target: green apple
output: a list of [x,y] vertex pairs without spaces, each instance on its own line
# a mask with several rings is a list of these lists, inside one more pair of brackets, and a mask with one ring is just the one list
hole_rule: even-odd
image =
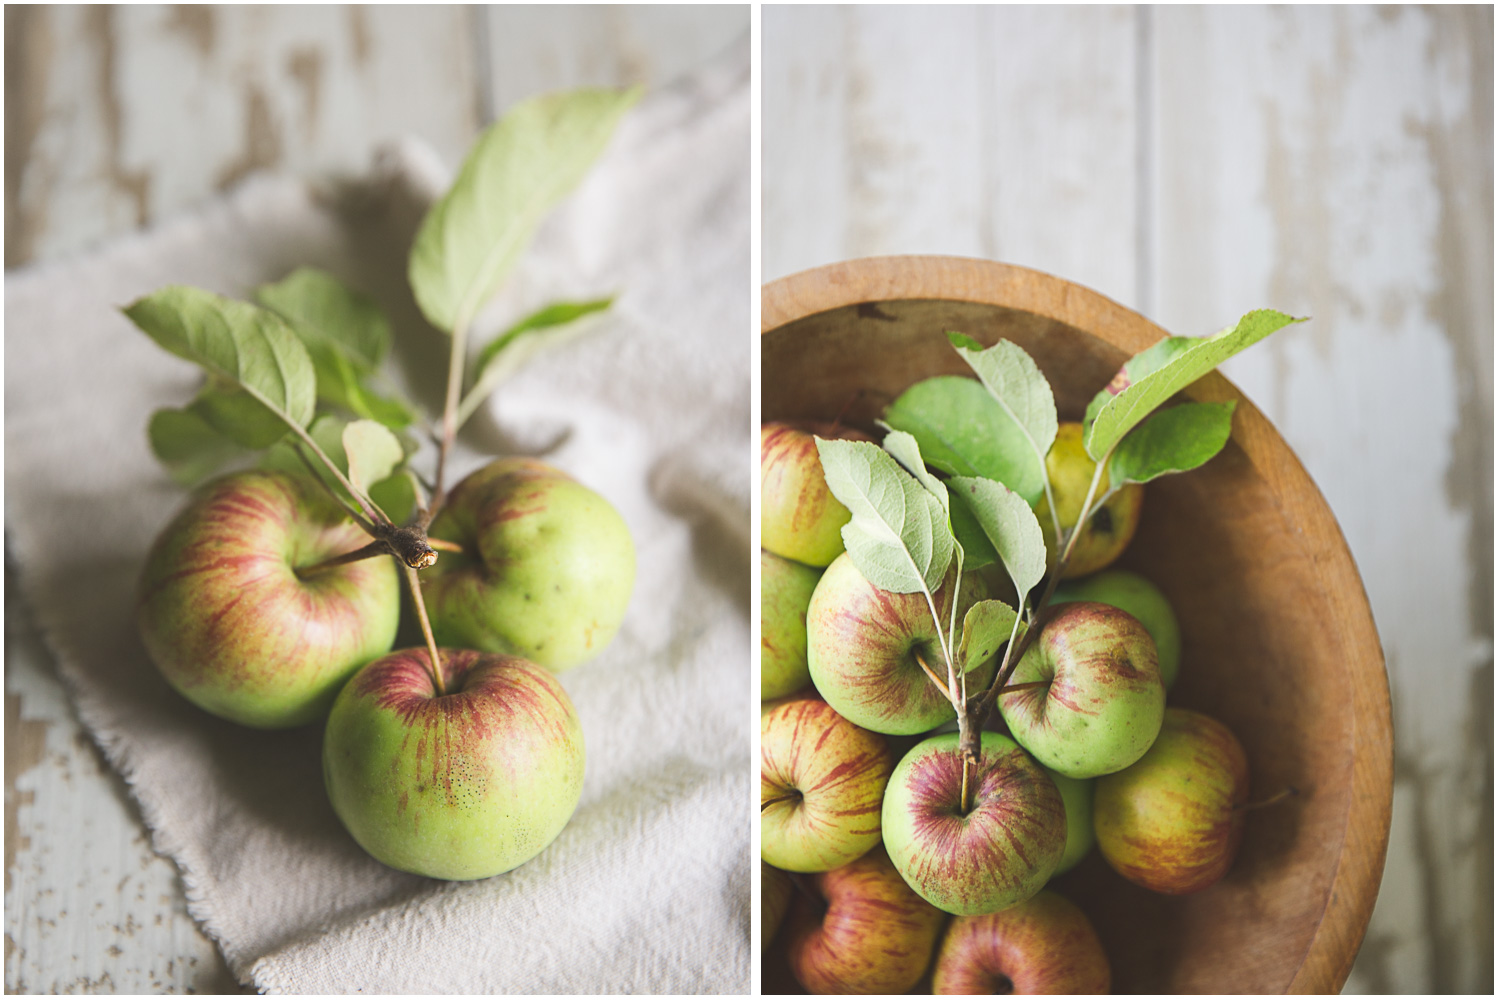
[[811,872],[831,870],[856,859],[880,842],[880,807],[894,763],[886,738],[849,722],[820,699],[804,697],[787,700],[761,713],[762,860],[786,871]]
[[1097,781],[1094,822],[1100,851],[1111,866],[1131,882],[1160,893],[1176,895],[1200,891],[1219,881],[1231,866],[1241,840],[1249,788],[1247,755],[1236,737],[1224,724],[1202,713],[1177,707],[1167,709],[1160,735],[1148,752],[1132,766]]
[[441,552],[436,564],[422,572],[423,594],[438,644],[519,656],[559,673],[595,657],[614,637],[624,618],[635,578],[635,548],[625,521],[602,496],[556,469],[529,458],[510,458],[495,461],[466,477],[453,490],[429,530],[429,536],[461,545],[462,552]]
[[1118,607],[1134,616],[1144,625],[1155,643],[1163,682],[1168,691],[1173,687],[1179,670],[1181,647],[1181,636],[1178,621],[1170,602],[1156,586],[1139,574],[1127,570],[1109,569],[1081,579],[1062,583],[1056,589],[1052,603],[1075,601],[1094,601]]
[[[816,587],[808,611],[808,659],[811,677],[820,695],[841,714],[860,726],[889,735],[909,735],[926,732],[957,717],[951,704],[920,667],[920,659],[946,684],[947,671],[931,610],[923,593],[893,594],[869,584],[846,553],[830,564]],[[980,575],[965,572],[956,610],[959,627],[970,606],[989,595]],[[978,694],[991,681],[998,664],[993,659],[971,667],[970,694]],[[945,629],[952,616],[952,572],[945,583],[932,595]]]
[[798,901],[788,924],[788,956],[793,975],[812,994],[902,994],[917,984],[929,964],[945,915],[910,889],[890,861],[883,848],[877,846],[853,862],[807,880],[813,890],[827,902],[824,909],[804,899]]
[[1004,911],[987,915],[958,917],[950,925],[939,946],[933,974],[933,994],[1108,994],[1111,984],[1111,969],[1103,947],[1090,921],[1076,905],[1056,892],[1043,889],[1030,899]]
[[1086,856],[1096,843],[1093,818],[1094,779],[1073,779],[1049,769],[1045,769],[1056,785],[1063,799],[1067,820],[1067,839],[1062,858],[1054,873],[1054,877],[1072,869]]
[[1023,655],[1008,684],[1043,683],[1039,686],[1000,695],[999,704],[1005,721],[1015,739],[1047,767],[1069,777],[1085,779],[1120,770],[1137,761],[1150,748],[1160,729],[1166,699],[1154,645],[1144,626],[1127,612],[1105,604],[1081,602],[1052,607],[1038,637]]
[[814,437],[869,441],[870,437],[854,429],[818,422],[772,422],[761,425],[761,500],[762,546],[776,555],[815,567],[825,567],[844,551],[841,528],[851,520],[851,513],[833,496],[826,484]]
[[306,478],[278,472],[250,471],[219,478],[198,489],[157,539],[148,556],[139,585],[137,622],[146,650],[167,681],[194,704],[215,715],[250,726],[265,728],[297,726],[321,719],[344,682],[364,664],[388,651],[395,638],[400,612],[399,580],[392,559],[379,557],[307,572],[314,564],[362,547],[371,541],[317,485]]
[[373,857],[392,868],[439,879],[472,880],[507,872],[536,856],[558,836],[573,814],[581,793],[584,771],[583,731],[570,699],[553,674],[519,658],[467,650],[440,650],[445,693],[437,692],[425,648],[397,651],[366,666],[342,689],[329,714],[323,748],[324,784],[334,811],[356,842]]
[[808,606],[821,574],[819,570],[781,557],[761,549],[761,651],[760,660],[762,700],[777,698],[798,691],[812,683],[807,661],[807,628],[806,621]]
[[882,810],[883,841],[893,863],[913,890],[944,912],[969,915],[998,912],[1031,897],[1045,885],[1063,856],[1067,838],[1065,807],[1060,792],[1044,770],[1012,740],[998,733],[983,732],[979,764],[970,776],[970,808],[962,810],[963,761],[957,733],[935,736],[920,743],[903,758],[890,779]]
[[[1138,525],[1144,486],[1137,484],[1128,484],[1115,493],[1091,518],[1073,547],[1063,578],[1068,579],[1090,574],[1112,563],[1128,546]],[[1046,459],[1047,474],[1064,538],[1079,519],[1096,467],[1082,444],[1082,423],[1062,422]],[[1044,495],[1035,507],[1047,548],[1049,570],[1055,567],[1059,554],[1056,544],[1056,522],[1051,506]],[[1095,494],[1095,501],[1107,492],[1110,480],[1105,470]]]

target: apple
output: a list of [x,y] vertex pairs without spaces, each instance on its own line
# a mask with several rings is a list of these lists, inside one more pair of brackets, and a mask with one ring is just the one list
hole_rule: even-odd
[[1144,625],[1155,643],[1164,686],[1169,691],[1174,684],[1179,670],[1181,643],[1179,623],[1170,602],[1156,586],[1138,573],[1120,569],[1110,569],[1081,579],[1060,584],[1056,589],[1052,603],[1075,601],[1093,601],[1112,605],[1130,613]]
[[761,860],[760,865],[761,874],[762,930],[761,951],[765,950],[774,938],[791,903],[795,888],[792,878],[789,874]]
[[1243,746],[1225,725],[1200,712],[1175,707],[1167,709],[1160,735],[1148,752],[1131,767],[1097,781],[1094,821],[1100,850],[1109,865],[1130,881],[1157,892],[1176,895],[1200,891],[1217,882],[1230,868],[1241,840],[1249,788],[1248,762]]
[[1000,695],[1001,713],[1014,738],[1045,766],[1068,777],[1086,779],[1124,769],[1144,755],[1159,733],[1166,699],[1154,645],[1145,627],[1130,614],[1106,604],[1083,602],[1054,606],[1040,633],[1021,658],[1007,684],[1046,682],[1044,686]]
[[776,555],[816,567],[826,567],[845,549],[840,529],[852,519],[849,510],[834,497],[826,484],[814,437],[870,441],[868,435],[854,429],[818,422],[772,422],[761,425],[761,494],[762,546]]
[[466,477],[453,489],[429,530],[429,536],[461,545],[463,552],[442,552],[434,565],[423,571],[423,594],[438,644],[519,656],[559,673],[594,657],[613,639],[624,617],[635,578],[635,549],[626,523],[606,499],[555,468],[525,457],[496,460]]
[[790,699],[761,713],[762,860],[784,870],[798,872],[826,871],[850,862],[880,842],[880,807],[894,761],[886,739],[847,720],[818,698]]
[[294,727],[321,719],[343,683],[363,665],[391,649],[400,615],[399,581],[393,561],[383,556],[307,572],[315,563],[363,547],[371,539],[310,479],[279,472],[250,471],[219,478],[199,488],[153,543],[138,586],[137,624],[148,654],[171,686],[205,711],[242,724],[262,728]]
[[945,915],[908,888],[881,846],[877,846],[858,859],[832,871],[808,878],[811,887],[826,901],[826,912],[808,899],[798,898],[788,923],[788,954],[793,975],[812,994],[873,994],[906,993],[920,980],[929,964]]
[[[1072,549],[1067,566],[1062,575],[1064,579],[1084,576],[1108,566],[1126,549],[1138,525],[1144,488],[1141,484],[1128,484],[1122,488],[1091,517]],[[1062,422],[1046,459],[1047,474],[1064,537],[1078,521],[1096,466],[1082,444],[1082,423]],[[1059,554],[1055,538],[1057,520],[1044,494],[1035,508],[1047,548],[1049,570],[1055,567]],[[1095,501],[1107,492],[1110,480],[1105,470],[1095,495]]]
[[468,650],[439,650],[445,694],[437,692],[425,647],[394,652],[362,668],[341,691],[329,715],[322,748],[325,786],[334,811],[359,846],[391,868],[439,879],[472,880],[507,872],[536,856],[562,832],[580,799],[584,772],[584,749],[581,725],[569,697],[552,673],[516,657]]
[[[931,610],[923,593],[893,594],[869,584],[845,552],[826,569],[813,594],[807,614],[809,670],[818,693],[841,714],[860,726],[885,734],[908,735],[926,732],[957,717],[951,703],[931,682],[917,661],[919,656],[945,684],[947,672]],[[965,573],[958,601],[956,620],[960,629],[965,614],[973,604],[989,595],[979,574]],[[952,618],[952,573],[932,597],[945,629]],[[977,694],[992,679],[997,666],[993,659],[973,667],[969,694]]]
[[761,588],[762,598],[760,671],[762,700],[776,698],[799,691],[811,683],[807,660],[807,608],[821,574],[817,569],[780,557],[762,548],[761,553]]
[[980,761],[970,776],[970,808],[965,814],[961,808],[963,761],[957,733],[932,737],[915,746],[899,763],[889,781],[882,810],[883,839],[891,859],[908,884],[927,901],[950,914],[969,915],[998,912],[1031,897],[1045,885],[1063,856],[1067,837],[1065,806],[1061,794],[1043,769],[1012,740],[999,733],[982,732]]
[[1067,838],[1062,858],[1052,876],[1058,876],[1072,869],[1092,849],[1096,842],[1093,820],[1094,779],[1073,779],[1049,769],[1044,769],[1056,785],[1063,799],[1067,820]]
[[987,915],[957,917],[950,925],[939,946],[933,976],[933,994],[1107,994],[1111,987],[1111,970],[1102,945],[1088,918],[1073,902],[1053,891],[1043,889],[1030,899],[1004,911]]

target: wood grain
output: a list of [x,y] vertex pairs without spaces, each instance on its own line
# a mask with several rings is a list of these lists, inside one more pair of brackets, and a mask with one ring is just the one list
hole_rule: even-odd
[[[1390,820],[1392,748],[1389,700],[1379,641],[1360,580],[1336,521],[1299,461],[1256,408],[1222,376],[1213,373],[1184,391],[1189,400],[1238,402],[1230,448],[1205,468],[1149,486],[1140,530],[1122,562],[1163,587],[1183,626],[1183,673],[1170,701],[1207,712],[1231,727],[1248,751],[1255,799],[1290,785],[1302,793],[1286,805],[1251,814],[1239,858],[1225,881],[1202,893],[1174,899],[1125,884],[1095,856],[1056,884],[1092,917],[1113,965],[1115,990],[1126,992],[1327,992],[1339,990],[1353,962],[1379,886]],[[1165,335],[1161,328],[1088,289],[1027,269],[964,259],[889,257],[831,266],[772,283],[762,295],[764,418],[846,419],[870,429],[882,403],[919,378],[963,370],[942,332],[956,328],[988,344],[1002,336],[1027,348],[1052,383],[1062,416],[1076,416],[1122,361]]]

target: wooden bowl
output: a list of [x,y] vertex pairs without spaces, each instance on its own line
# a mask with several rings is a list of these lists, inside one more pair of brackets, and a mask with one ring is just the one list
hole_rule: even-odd
[[[1249,813],[1241,851],[1224,881],[1185,898],[1160,896],[1125,882],[1095,852],[1054,885],[1088,912],[1111,958],[1115,992],[1263,993],[1339,991],[1365,933],[1383,869],[1391,815],[1392,731],[1386,668],[1365,592],[1337,522],[1300,462],[1262,414],[1228,380],[1213,372],[1184,391],[1188,400],[1238,402],[1230,444],[1205,467],[1147,485],[1141,524],[1132,545],[1117,565],[1137,570],[1163,589],[1179,614],[1183,636],[1182,674],[1168,702],[1202,710],[1227,724],[1243,742],[1251,764],[1252,800],[1292,785],[1300,796]],[[1086,404],[1128,358],[1168,334],[1154,323],[1083,286],[1021,267],[959,258],[895,257],[842,262],[779,280],[762,288],[762,419],[838,418],[871,431],[884,406],[913,382],[938,374],[972,375],[943,334],[961,330],[987,345],[1003,337],[1027,349],[1052,383],[1061,419],[1081,420]]]

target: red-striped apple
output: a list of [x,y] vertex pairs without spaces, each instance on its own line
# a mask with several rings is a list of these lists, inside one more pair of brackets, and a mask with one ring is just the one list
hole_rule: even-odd
[[1097,933],[1085,915],[1073,902],[1051,890],[1042,890],[1030,899],[1004,911],[987,915],[957,917],[950,925],[939,946],[933,976],[934,994],[1107,994],[1111,987],[1111,970]]
[[1118,607],[1134,616],[1145,626],[1156,646],[1163,683],[1168,693],[1174,684],[1180,665],[1181,641],[1179,624],[1170,602],[1158,588],[1142,575],[1126,570],[1110,569],[1081,579],[1066,582],[1057,587],[1052,603],[1075,601],[1093,601]]
[[807,630],[806,619],[809,602],[821,575],[820,570],[780,557],[762,548],[761,553],[762,584],[761,647],[760,664],[762,701],[795,693],[811,684],[807,660]]
[[761,480],[762,547],[779,556],[816,567],[826,567],[845,549],[840,529],[851,520],[851,513],[833,496],[826,484],[814,437],[870,441],[868,435],[854,429],[818,422],[771,422],[762,425]]

